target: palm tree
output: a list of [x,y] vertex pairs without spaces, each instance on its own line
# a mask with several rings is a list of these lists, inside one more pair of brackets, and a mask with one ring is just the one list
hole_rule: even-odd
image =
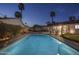
[[20,10],[22,16],[22,13],[24,9],[24,4],[23,3],[19,3],[18,6],[19,10]]
[[52,19],[52,23],[54,23],[53,18],[54,16],[55,18],[55,11],[51,11],[50,14],[50,15]]
[[23,3],[19,3],[18,5],[19,11],[20,9],[21,16],[20,20],[23,25],[25,26],[23,22],[22,21],[22,13],[24,9],[24,4]]
[[15,17],[17,18],[21,18],[22,16],[20,12],[18,11],[15,12]]

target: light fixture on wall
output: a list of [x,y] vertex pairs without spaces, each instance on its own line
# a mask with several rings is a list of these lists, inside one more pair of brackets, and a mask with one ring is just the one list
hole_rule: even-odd
[[75,32],[72,28],[70,31],[71,34],[74,34]]

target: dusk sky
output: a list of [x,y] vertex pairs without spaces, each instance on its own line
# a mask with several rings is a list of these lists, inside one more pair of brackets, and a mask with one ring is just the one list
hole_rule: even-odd
[[[54,17],[54,21],[59,22],[63,21],[67,21],[69,16],[76,16],[77,19],[79,19],[79,4],[55,4],[51,3],[53,4],[49,4],[43,3],[45,4],[40,4],[36,3],[38,4],[27,3],[26,5],[25,3],[25,10],[23,12],[23,22],[25,23],[26,21],[27,25],[32,26],[35,24],[43,25],[46,24],[47,21],[51,21],[50,12],[50,11],[54,10],[56,12],[56,16]],[[19,10],[18,8],[18,4],[12,4],[14,3],[10,4],[0,4],[0,16],[7,15],[9,17],[14,17],[14,13]]]

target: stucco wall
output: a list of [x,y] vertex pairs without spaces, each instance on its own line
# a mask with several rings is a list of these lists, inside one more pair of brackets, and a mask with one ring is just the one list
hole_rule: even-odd
[[[67,33],[75,34],[79,34],[79,29],[75,29],[75,25],[77,24],[66,24],[64,25],[59,25],[49,26],[49,32],[51,32],[53,34],[57,34],[57,31],[59,35]],[[78,23],[77,25],[79,25]]]
[[4,23],[15,25],[19,25],[23,27],[24,26],[21,22],[20,19],[19,19],[13,18],[15,19],[0,19],[0,21],[2,21]]

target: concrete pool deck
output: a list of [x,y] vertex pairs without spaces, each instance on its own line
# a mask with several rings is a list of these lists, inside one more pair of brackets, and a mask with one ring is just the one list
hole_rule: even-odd
[[25,36],[29,34],[23,34],[18,36],[17,36],[6,42],[4,47],[0,49],[1,51],[3,49],[16,42]]
[[5,54],[5,53],[9,55],[59,55],[57,54],[64,55],[73,55],[77,54],[78,56],[79,53],[77,51],[70,47],[64,44],[53,37],[52,37],[48,35],[38,34],[39,35],[34,34],[33,35],[27,36],[26,35],[23,39],[19,40],[13,44],[7,47],[2,50],[1,49],[2,54],[6,55]]
[[[43,34],[32,34],[24,36],[21,40],[18,40],[12,44],[0,51],[3,53],[1,54],[8,55],[6,54],[11,55],[17,55],[21,54],[22,56],[22,52],[24,56],[24,54],[29,55],[31,52],[31,55],[58,55],[56,54],[65,55],[76,55],[74,54],[79,55],[79,52],[78,52],[74,49],[65,44],[60,41],[59,41],[55,38],[52,36],[47,35]],[[56,49],[56,53],[55,51]],[[25,52],[26,50],[26,54]]]
[[51,35],[51,36],[56,38],[60,41],[64,43],[77,50],[78,52],[79,50],[79,43],[77,42],[66,39],[59,36],[53,35]]

